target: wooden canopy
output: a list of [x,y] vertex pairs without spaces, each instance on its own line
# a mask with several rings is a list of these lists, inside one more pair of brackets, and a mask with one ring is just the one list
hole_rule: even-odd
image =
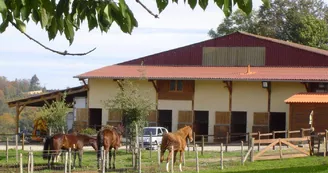
[[74,97],[85,97],[87,96],[88,86],[86,85],[76,87],[55,91],[48,93],[36,95],[29,97],[6,102],[7,103],[9,107],[16,107],[16,133],[19,133],[18,126],[19,128],[19,116],[22,111],[26,106],[35,107],[41,107],[45,105],[46,104],[51,104],[53,101],[60,100],[63,94],[66,93],[65,103],[71,103],[74,101]]

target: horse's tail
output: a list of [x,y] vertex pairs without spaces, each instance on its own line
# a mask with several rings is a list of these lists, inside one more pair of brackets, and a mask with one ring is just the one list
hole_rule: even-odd
[[104,136],[103,138],[103,132],[104,131],[100,130],[97,135],[97,150],[98,148],[97,154],[97,158],[98,160],[101,156],[101,148],[103,145]]
[[47,159],[49,156],[48,151],[52,140],[51,139],[53,138],[49,137],[46,137],[45,144],[44,142],[43,155],[43,159]]

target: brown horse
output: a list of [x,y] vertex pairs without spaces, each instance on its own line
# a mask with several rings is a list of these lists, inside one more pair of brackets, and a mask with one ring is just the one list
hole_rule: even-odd
[[79,167],[81,167],[81,163],[83,151],[83,147],[86,145],[91,145],[97,152],[97,142],[95,137],[92,137],[88,135],[80,134],[56,134],[54,135],[46,138],[46,140],[44,144],[43,155],[43,159],[48,159],[48,168],[50,168],[50,159],[52,159],[51,167],[53,167],[54,161],[54,159],[58,156],[60,151],[64,150],[68,151],[70,147],[71,149],[74,153],[73,168],[75,167],[76,153],[77,152],[78,152],[79,162]]
[[173,133],[168,133],[164,134],[162,138],[161,149],[161,157],[160,161],[163,162],[164,158],[164,154],[167,148],[169,152],[167,159],[166,169],[168,173],[169,171],[168,169],[169,165],[169,161],[172,153],[172,149],[171,146],[173,146],[174,154],[174,163],[176,162],[176,158],[177,152],[180,152],[180,161],[179,168],[181,172],[182,170],[181,166],[182,160],[182,156],[183,156],[186,145],[186,138],[188,137],[191,143],[193,140],[192,133],[192,129],[190,126],[186,126],[182,128],[181,128],[177,131]]
[[[113,169],[115,169],[115,166],[116,152],[121,145],[121,138],[124,131],[124,129],[122,125],[118,125],[117,127],[104,128],[99,131],[97,135],[98,151],[97,153],[98,167],[99,170],[99,163],[101,155],[101,150],[100,152],[101,147],[104,147],[104,152],[105,150],[104,157],[107,156],[108,151],[109,153],[109,169],[111,169],[111,161],[112,155],[111,151],[113,147],[114,148],[113,159]],[[104,169],[107,170],[107,168]]]

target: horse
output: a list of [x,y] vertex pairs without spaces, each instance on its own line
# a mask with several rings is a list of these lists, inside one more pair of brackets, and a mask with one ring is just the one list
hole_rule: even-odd
[[191,143],[193,140],[192,133],[192,129],[190,126],[186,126],[182,128],[181,128],[175,132],[174,133],[172,132],[164,134],[162,138],[161,148],[161,155],[160,162],[162,163],[164,159],[164,154],[167,148],[169,152],[167,159],[166,168],[167,172],[169,172],[169,161],[172,153],[172,149],[171,146],[173,146],[174,154],[174,163],[176,162],[176,158],[177,152],[180,152],[180,161],[179,168],[182,173],[182,166],[181,168],[182,158],[186,145],[186,137],[187,139],[187,136]]
[[81,163],[83,151],[83,147],[86,145],[91,145],[96,152],[98,148],[96,138],[88,135],[82,134],[56,134],[54,135],[46,138],[44,145],[43,152],[43,159],[48,159],[48,170],[50,167],[50,159],[52,158],[51,168],[52,166],[53,168],[54,160],[59,154],[61,150],[62,149],[68,151],[70,147],[71,149],[74,153],[73,168],[75,168],[76,152],[78,152],[79,162],[79,167],[82,167]]
[[[118,125],[117,127],[113,127],[105,128],[101,129],[97,134],[97,142],[99,151],[97,152],[98,168],[99,170],[99,163],[101,155],[101,150],[100,152],[101,147],[104,147],[104,150],[105,152],[103,156],[106,157],[108,152],[109,152],[109,169],[111,169],[111,165],[112,151],[111,153],[112,148],[114,148],[113,159],[113,169],[115,169],[115,166],[116,152],[121,145],[121,138],[124,132],[124,129],[122,125]],[[105,170],[107,170],[107,163],[106,166]]]

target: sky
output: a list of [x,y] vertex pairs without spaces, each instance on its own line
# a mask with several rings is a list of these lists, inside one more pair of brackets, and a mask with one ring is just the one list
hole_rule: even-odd
[[[56,54],[46,50],[30,40],[10,25],[5,32],[0,35],[0,76],[5,76],[8,80],[23,79],[30,79],[36,73],[42,87],[44,86],[48,89],[64,89],[68,87],[74,87],[82,84],[78,79],[72,77],[80,74],[106,66],[172,49],[210,39],[207,33],[211,28],[215,28],[224,20],[224,15],[221,9],[211,0],[205,12],[198,6],[193,10],[181,0],[179,4],[170,2],[166,9],[159,16],[159,20],[152,16],[133,0],[126,0],[138,22],[139,27],[134,29],[131,35],[123,33],[115,23],[107,33],[102,33],[98,30],[88,31],[86,25],[82,25],[81,29],[75,33],[74,43],[70,46],[64,35],[58,34],[55,40],[49,41],[47,33],[32,21],[28,23],[26,32],[31,36],[50,48],[62,51],[66,50],[69,52],[86,52],[96,47],[96,51],[84,56],[64,56]],[[155,13],[158,13],[155,1],[144,0],[144,4]],[[261,0],[253,0],[253,9],[257,9],[262,4]]]

